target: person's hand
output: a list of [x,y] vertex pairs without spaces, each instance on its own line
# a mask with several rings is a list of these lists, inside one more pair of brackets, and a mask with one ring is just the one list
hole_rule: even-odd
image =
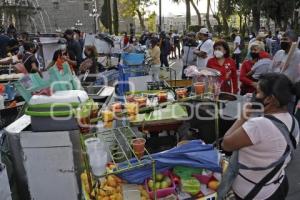
[[62,59],[65,61],[69,60],[68,59],[68,57],[64,55],[63,54]]

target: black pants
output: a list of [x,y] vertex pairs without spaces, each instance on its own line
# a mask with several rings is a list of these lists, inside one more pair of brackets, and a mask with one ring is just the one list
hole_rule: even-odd
[[235,56],[233,56],[235,60],[237,69],[239,69],[240,61],[240,54],[232,54]]
[[[287,196],[289,189],[288,179],[286,175],[285,176],[281,184],[277,190],[267,199],[265,200],[284,200]],[[239,200],[243,200],[243,199],[237,196],[236,195],[236,199]]]
[[166,67],[169,67],[168,59],[168,55],[162,54],[160,55],[161,65],[162,68],[164,64]]

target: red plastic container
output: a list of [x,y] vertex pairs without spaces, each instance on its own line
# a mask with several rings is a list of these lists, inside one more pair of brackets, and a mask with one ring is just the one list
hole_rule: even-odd
[[[156,190],[157,196],[157,198],[162,198],[167,196],[171,194],[174,194],[176,191],[176,186],[173,179],[172,173],[169,171],[165,171],[167,172],[163,172],[162,174],[169,177],[170,178],[172,182],[171,187],[163,189],[160,189]],[[145,180],[145,186],[146,190],[148,193],[151,199],[154,199],[154,192],[150,190],[147,183],[150,178],[149,178]]]

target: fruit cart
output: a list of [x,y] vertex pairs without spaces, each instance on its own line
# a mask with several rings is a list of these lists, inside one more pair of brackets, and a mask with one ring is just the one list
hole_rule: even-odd
[[[139,148],[131,143],[134,139],[140,139],[130,127],[122,127],[105,131],[82,135],[81,133],[81,144],[83,153],[82,155],[84,163],[85,172],[81,175],[83,192],[86,200],[93,199],[104,199],[105,196],[115,195],[118,199],[122,199],[122,190],[120,186],[121,181],[113,174],[119,174],[128,171],[143,167],[147,165],[152,166],[152,173],[154,184],[156,172],[155,169],[155,162],[145,147],[138,147],[143,151],[138,152],[136,148]],[[100,139],[104,146],[103,153],[104,156],[107,152],[107,160],[110,160],[109,165],[102,163],[102,169],[93,166],[93,159],[87,143],[96,139]],[[154,188],[153,193],[154,200],[156,198],[156,193]]]

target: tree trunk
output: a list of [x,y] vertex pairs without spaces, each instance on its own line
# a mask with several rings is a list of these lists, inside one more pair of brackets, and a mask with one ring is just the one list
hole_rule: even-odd
[[242,27],[243,17],[241,13],[238,13],[239,17],[239,30],[240,28],[239,32],[242,33]]
[[253,24],[255,32],[257,33],[259,31],[260,27],[260,17],[261,15],[260,10],[261,12],[260,7],[260,1],[258,0],[257,1],[254,5],[252,9]]
[[142,31],[145,31],[145,24],[143,16],[140,10],[138,9],[136,9],[136,11],[138,15],[138,17]]
[[197,15],[198,21],[198,25],[201,26],[202,25],[201,18],[201,14],[198,8],[197,7],[197,6],[194,1],[194,0],[189,1],[191,2],[191,4],[193,7]]
[[191,23],[191,16],[190,1],[192,0],[185,0],[186,4],[186,29],[188,30]]
[[113,0],[113,22],[114,34],[117,35],[118,35],[119,31],[119,17],[118,8],[118,4],[117,0]]
[[207,0],[207,6],[206,19],[206,23],[207,27],[212,34],[213,30],[210,23],[210,0]]

